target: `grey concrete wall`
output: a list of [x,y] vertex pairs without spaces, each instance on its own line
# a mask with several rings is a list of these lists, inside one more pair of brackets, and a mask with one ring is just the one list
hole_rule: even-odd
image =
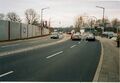
[[[21,24],[23,23],[10,22],[2,20],[0,20],[0,41],[7,40],[9,40],[10,37],[10,40],[17,39],[21,39],[28,38],[32,37],[41,36],[41,29],[42,28],[33,25]],[[42,32],[43,34],[42,35],[46,35],[49,34],[49,29],[45,28],[43,28]],[[10,36],[9,34],[10,32]]]
[[33,29],[32,25],[28,25],[28,38],[31,37],[33,37]]
[[8,21],[6,21],[0,20],[0,41],[7,40],[8,40]]
[[45,35],[49,34],[49,29],[45,28],[43,28],[43,35]]
[[28,31],[27,24],[21,24],[21,37],[22,39],[27,38],[27,33]]
[[33,30],[32,36],[35,37],[36,35],[36,26],[32,25],[32,32]]
[[41,34],[41,29],[39,27],[35,26],[33,26],[33,36],[40,36]]
[[35,30],[36,34],[34,35],[38,36],[41,36],[41,28],[40,28],[36,26],[36,32]]
[[42,35],[41,34],[41,29],[38,27],[33,25],[29,25],[28,28],[28,34],[29,36],[27,37],[34,37]]
[[15,39],[20,39],[20,23],[12,22],[10,22],[10,40]]

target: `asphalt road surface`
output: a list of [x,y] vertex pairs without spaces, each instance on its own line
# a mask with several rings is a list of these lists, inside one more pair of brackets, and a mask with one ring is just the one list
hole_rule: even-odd
[[[96,70],[97,66],[99,62],[101,50],[101,46],[99,41],[77,41],[67,40],[67,41],[57,44],[41,48],[36,49],[29,51],[18,53],[13,54],[5,56],[1,56],[0,59],[0,81],[30,81],[49,82],[71,82],[88,81],[92,81],[94,77]],[[54,41],[56,40],[52,40],[50,41]],[[37,45],[35,44],[34,44],[32,45]]]
[[46,37],[38,38],[21,41],[23,40],[21,40],[9,43],[0,44],[0,53],[5,52],[16,50],[17,50],[29,47],[36,46],[42,44],[44,44],[58,41],[61,39],[62,39],[62,38],[54,40],[55,39],[50,39],[50,36],[48,36]]

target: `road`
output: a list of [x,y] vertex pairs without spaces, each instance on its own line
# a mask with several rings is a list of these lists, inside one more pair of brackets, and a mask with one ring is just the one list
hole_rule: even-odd
[[27,48],[28,46],[28,48],[33,46],[37,46],[37,45],[49,43],[58,41],[61,39],[55,39],[57,40],[50,39],[50,38],[48,35],[47,37],[37,38],[36,39],[32,39],[21,41],[22,40],[9,43],[1,44],[0,45],[0,53],[7,52],[15,50],[24,49],[22,48]]
[[[54,82],[71,82],[88,81],[92,81],[94,77],[96,70],[97,66],[99,62],[101,50],[101,46],[99,41],[93,41],[95,42],[89,41],[74,41],[68,40],[63,42],[49,46],[44,47],[35,49],[28,51],[12,54],[5,56],[1,56],[0,59],[0,81],[30,81],[51,82],[51,81]],[[57,41],[59,40],[50,40],[53,42]],[[29,43],[26,42],[24,46]],[[37,44],[33,44],[31,45],[35,45]],[[22,45],[21,46],[22,48]]]

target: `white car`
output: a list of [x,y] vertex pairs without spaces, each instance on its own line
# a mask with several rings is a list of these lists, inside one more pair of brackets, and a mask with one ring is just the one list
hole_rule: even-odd
[[91,40],[95,41],[95,37],[93,33],[87,33],[86,38],[86,40]]
[[81,36],[79,32],[77,32],[73,34],[72,33],[71,38],[73,40],[81,40]]
[[53,32],[50,37],[52,39],[58,39],[59,37],[59,33],[57,32]]

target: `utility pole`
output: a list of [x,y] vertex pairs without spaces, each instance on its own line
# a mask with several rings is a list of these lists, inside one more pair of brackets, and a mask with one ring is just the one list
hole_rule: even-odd
[[105,13],[105,8],[100,6],[97,6],[95,7],[103,9],[103,21],[102,19],[103,23],[103,31],[104,33],[105,23],[104,15]]

